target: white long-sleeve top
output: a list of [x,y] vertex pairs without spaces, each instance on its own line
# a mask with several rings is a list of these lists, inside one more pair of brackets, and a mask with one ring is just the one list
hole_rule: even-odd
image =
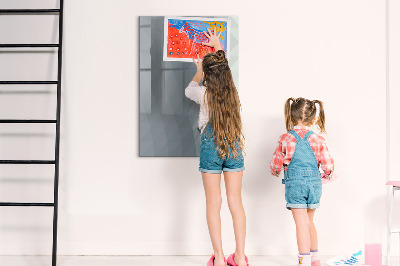
[[185,96],[200,105],[199,117],[198,122],[198,127],[201,131],[202,133],[209,120],[209,114],[207,102],[205,98],[206,87],[205,86],[201,86],[195,81],[191,81],[185,90]]

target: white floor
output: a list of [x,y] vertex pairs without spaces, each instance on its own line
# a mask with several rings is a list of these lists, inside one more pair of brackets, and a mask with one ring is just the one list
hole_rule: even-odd
[[[206,266],[206,262],[210,258],[206,256],[59,256],[57,265],[62,266],[133,266]],[[0,266],[44,266],[51,265],[51,258],[47,256],[0,256]],[[296,257],[272,256],[250,256],[249,261],[251,266],[283,266],[294,265],[296,262]]]
[[[57,265],[60,266],[137,266],[206,266],[206,263],[209,257],[203,256],[59,256]],[[0,256],[0,266],[51,266],[51,257],[45,256]],[[249,261],[251,266],[288,266],[296,264],[296,256],[250,256]],[[398,259],[394,257],[390,266],[397,265]],[[323,261],[331,257],[323,257],[322,260]],[[323,266],[328,264],[322,263]]]

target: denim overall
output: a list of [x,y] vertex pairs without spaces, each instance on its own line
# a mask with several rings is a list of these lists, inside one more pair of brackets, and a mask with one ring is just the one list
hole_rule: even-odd
[[295,208],[314,209],[319,207],[320,199],[322,191],[321,175],[319,169],[316,157],[308,141],[309,136],[315,132],[308,131],[302,139],[294,130],[288,132],[295,137],[297,141],[293,156],[284,174],[285,193],[286,205],[287,209]]
[[222,172],[237,172],[245,170],[244,163],[244,159],[241,151],[238,145],[236,145],[239,155],[235,158],[231,153],[231,148],[228,149],[228,156],[225,158],[221,158],[219,154],[216,146],[214,142],[212,131],[210,124],[208,124],[201,135],[200,154],[200,160],[199,171],[207,173],[211,173],[218,174]]

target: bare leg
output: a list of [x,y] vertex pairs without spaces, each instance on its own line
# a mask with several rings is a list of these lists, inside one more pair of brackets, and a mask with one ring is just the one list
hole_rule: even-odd
[[310,222],[309,217],[307,213],[307,209],[297,209],[291,208],[292,212],[296,225],[296,232],[298,248],[299,253],[302,254],[310,253],[311,242],[310,235]]
[[310,230],[309,228],[310,234],[310,238],[311,242],[310,249],[313,250],[318,250],[318,242],[317,233],[313,219],[316,209],[307,209],[307,211],[310,223]]
[[210,236],[214,251],[215,257],[214,266],[224,266],[224,255],[222,247],[221,230],[221,220],[220,216],[221,202],[221,191],[220,186],[221,174],[214,174],[206,173],[202,172],[203,185],[204,187],[206,198],[206,214],[208,227]]
[[224,172],[224,177],[225,181],[228,204],[230,212],[232,216],[235,236],[236,244],[235,256],[234,260],[237,265],[242,266],[246,266],[247,264],[245,260],[245,252],[244,254],[246,231],[246,218],[242,202],[241,192],[242,188],[242,183],[243,171],[238,172]]

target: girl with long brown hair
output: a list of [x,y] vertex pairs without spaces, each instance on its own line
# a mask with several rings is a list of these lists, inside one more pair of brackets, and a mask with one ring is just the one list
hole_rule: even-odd
[[[284,171],[285,196],[287,209],[291,210],[296,226],[296,232],[298,248],[298,266],[320,266],[320,261],[318,255],[318,245],[317,232],[313,220],[314,215],[316,210],[319,206],[322,189],[322,185],[321,178],[329,179],[333,176],[334,162],[329,153],[325,141],[323,137],[314,133],[310,127],[315,124],[318,126],[321,132],[325,132],[325,114],[322,101],[316,100],[310,100],[302,98],[288,98],[285,104],[285,120],[287,132],[279,138],[278,146],[275,151],[270,167],[272,175],[279,176],[283,167]],[[317,106],[319,106],[319,112],[317,120]],[[319,170],[321,167],[322,175]]]
[[[206,198],[207,222],[214,253],[208,262],[207,266],[220,266],[229,265],[248,266],[248,261],[244,252],[246,229],[246,219],[241,196],[242,181],[244,166],[244,161],[242,153],[243,147],[243,139],[239,97],[232,76],[225,53],[222,48],[219,40],[220,36],[216,30],[212,31],[209,28],[206,34],[210,42],[202,44],[215,48],[215,52],[207,54],[201,59],[194,60],[197,72],[185,91],[186,96],[200,105],[200,109],[198,125],[201,132],[200,159],[200,166]],[[225,260],[224,253],[222,247],[220,210],[221,206],[221,195],[220,184],[222,171],[224,175],[228,204],[232,216],[236,243],[236,251]],[[202,78],[203,86],[198,85]]]

